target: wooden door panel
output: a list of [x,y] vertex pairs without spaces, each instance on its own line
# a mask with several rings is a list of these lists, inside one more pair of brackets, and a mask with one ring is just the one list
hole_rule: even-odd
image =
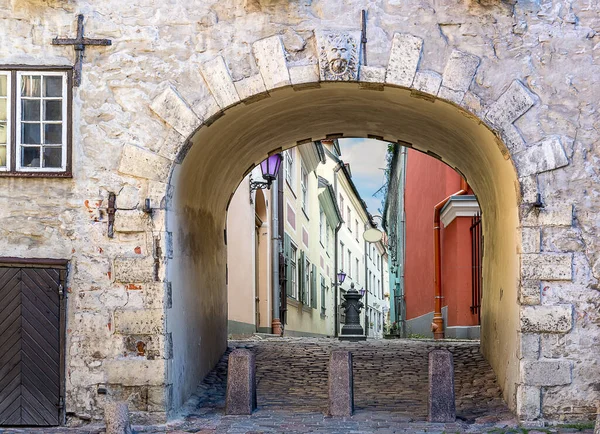
[[0,346],[3,350],[0,354],[0,426],[46,426],[59,425],[60,418],[61,370],[61,301],[59,293],[61,274],[59,270],[54,269],[36,268],[0,267]]

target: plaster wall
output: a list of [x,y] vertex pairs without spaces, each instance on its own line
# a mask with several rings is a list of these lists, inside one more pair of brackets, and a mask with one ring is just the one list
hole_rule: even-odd
[[[8,65],[73,65],[73,48],[50,46],[53,37],[75,35],[77,13],[86,15],[86,36],[112,38],[111,47],[87,47],[81,85],[73,91],[73,179],[0,179],[0,247],[3,256],[64,258],[70,260],[67,342],[67,411],[73,419],[100,420],[105,398],[97,394],[98,385],[107,385],[116,399],[129,399],[136,417],[157,421],[177,409],[225,349],[227,316],[225,227],[227,204],[240,179],[270,151],[333,135],[401,140],[422,151],[431,151],[464,175],[482,201],[486,255],[484,261],[484,305],[482,315],[482,349],[497,374],[507,400],[523,420],[591,418],[599,393],[593,379],[598,378],[600,276],[598,184],[598,79],[600,72],[596,54],[600,28],[596,6],[583,2],[542,1],[536,2],[359,2],[315,0],[311,2],[220,1],[126,2],[45,2],[34,0],[0,0],[0,59]],[[328,30],[359,30],[359,11],[367,8],[368,67],[362,66],[356,83],[327,83],[320,79],[315,31]],[[117,193],[116,238],[107,238],[107,193]],[[142,356],[130,350],[129,341],[141,339],[153,350]],[[141,210],[145,198],[151,198],[152,213],[146,216]],[[542,375],[551,367],[559,369],[562,376]],[[532,207],[539,192],[546,208]]]

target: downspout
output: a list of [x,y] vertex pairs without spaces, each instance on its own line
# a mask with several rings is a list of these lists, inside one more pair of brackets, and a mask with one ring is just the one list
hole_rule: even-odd
[[[337,226],[335,230],[335,234],[334,241],[335,239],[334,256],[334,271],[335,291],[334,308],[334,322],[335,320],[334,335],[335,337],[339,337],[339,309],[338,305],[339,293],[339,282],[337,277],[339,264],[338,258],[339,252],[339,231],[342,226],[342,221],[340,221]],[[338,197],[338,172],[341,168],[341,163],[338,163],[334,169],[334,186],[335,200],[337,203]],[[343,213],[343,209],[341,212]]]
[[461,195],[467,194],[469,186],[465,180],[461,178],[460,190],[452,195],[449,196],[434,206],[434,223],[433,227],[434,235],[434,291],[434,316],[432,326],[432,330],[434,335],[434,339],[443,339],[445,333],[442,312],[442,298],[441,271],[441,259],[440,214],[442,209],[450,199],[451,197]]
[[369,317],[368,294],[369,289],[368,274],[368,270],[367,251],[369,247],[367,242],[368,241],[364,240],[364,260],[365,264],[364,271],[364,279],[365,285],[364,283],[365,295],[365,337],[369,335],[369,321],[368,315]]
[[281,247],[280,247],[279,224],[278,183],[279,185],[278,179],[275,179],[272,184],[271,195],[272,222],[271,226],[272,238],[272,333],[276,335],[282,335],[282,325],[280,317],[280,278],[279,274],[280,268],[279,260]]

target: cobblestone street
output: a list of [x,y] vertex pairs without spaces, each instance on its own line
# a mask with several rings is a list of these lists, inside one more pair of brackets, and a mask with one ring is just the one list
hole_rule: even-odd
[[[164,433],[325,433],[455,433],[459,432],[478,433],[551,433],[594,432],[592,423],[569,426],[522,429],[504,403],[492,370],[479,352],[479,343],[470,341],[376,340],[359,343],[343,343],[333,339],[295,338],[254,338],[247,340],[229,341],[229,348],[217,366],[205,379],[176,419],[165,426],[134,426],[134,432],[153,434]],[[427,423],[428,352],[433,348],[448,348],[454,356],[457,422],[449,424]],[[228,355],[234,348],[247,348],[256,353],[258,409],[252,416],[225,416],[224,411]],[[346,348],[354,354],[355,415],[349,418],[332,418],[324,415],[327,404],[327,363],[330,351],[335,348]],[[91,425],[78,428],[29,429],[0,429],[0,433],[99,434],[104,432],[103,426]]]

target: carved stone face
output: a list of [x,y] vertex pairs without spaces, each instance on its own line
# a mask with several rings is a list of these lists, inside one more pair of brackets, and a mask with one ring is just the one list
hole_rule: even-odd
[[322,79],[326,80],[343,81],[356,80],[358,71],[358,53],[356,39],[351,33],[330,33],[324,35],[321,39],[319,60]]
[[351,51],[352,47],[347,38],[337,37],[339,38],[332,38],[331,44],[326,52],[330,71],[337,75],[342,75],[347,71],[351,55]]

